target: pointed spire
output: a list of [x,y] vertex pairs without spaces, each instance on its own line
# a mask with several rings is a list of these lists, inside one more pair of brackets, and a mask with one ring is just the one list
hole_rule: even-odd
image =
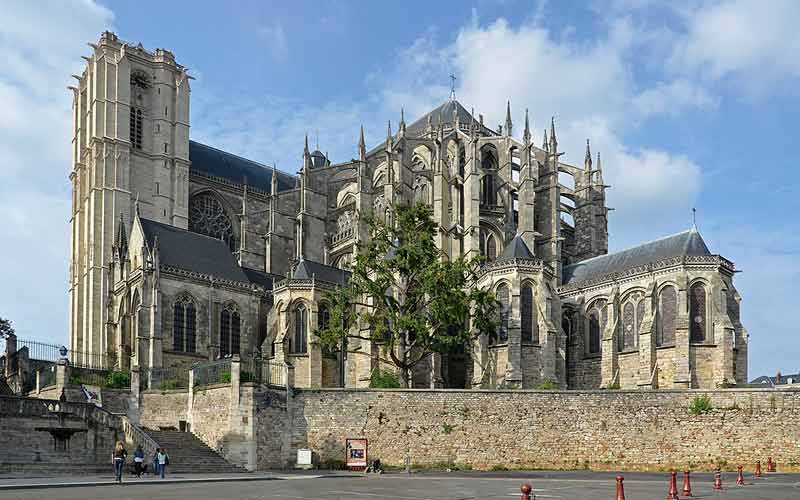
[[120,259],[124,259],[127,252],[128,245],[127,238],[127,234],[124,219],[123,213],[120,211],[118,225],[114,243],[114,247]]
[[308,134],[306,131],[305,135],[304,144],[304,156],[306,156],[310,154],[308,142]]
[[526,145],[530,144],[531,140],[531,136],[529,122],[529,113],[527,108],[526,107],[525,114],[525,126],[523,136],[523,140]]
[[590,142],[588,138],[586,141],[585,162],[585,170],[590,171],[592,170],[592,160],[590,148]]
[[360,135],[358,144],[359,158],[360,161],[366,161],[366,148],[364,134],[363,123],[360,128]]
[[432,115],[430,112],[427,116],[427,129],[429,133],[433,131],[432,116]]
[[387,136],[386,143],[387,151],[390,151],[392,147],[393,141],[391,125],[391,120],[388,120],[387,132]]
[[274,162],[272,167],[271,184],[271,195],[274,196],[276,195],[278,190],[277,183],[277,170],[276,165]]
[[557,153],[557,142],[555,130],[554,117],[551,118],[550,141],[550,151],[553,155]]
[[505,135],[507,136],[511,136],[512,134],[512,125],[510,107],[510,101],[507,101],[507,109],[505,123]]
[[547,130],[545,129],[544,131],[542,149],[545,151],[549,151],[549,143],[548,139]]
[[599,184],[602,188],[604,184],[602,173],[602,168],[600,158],[600,154],[598,150],[597,157],[596,166],[597,184]]

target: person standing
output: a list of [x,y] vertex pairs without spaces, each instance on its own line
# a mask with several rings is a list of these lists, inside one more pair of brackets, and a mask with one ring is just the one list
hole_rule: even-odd
[[134,453],[134,463],[135,471],[137,478],[141,478],[141,476],[143,471],[144,453],[141,445],[138,445]]
[[118,483],[122,483],[122,473],[127,453],[122,441],[117,441],[112,456],[112,461],[114,465],[116,480]]
[[160,452],[158,454],[158,466],[160,471],[160,475],[163,480],[165,478],[165,474],[166,466],[169,465],[169,456],[165,448],[161,448]]
[[158,476],[160,472],[159,457],[160,451],[161,453],[161,448],[156,448],[156,449],[153,456],[153,473],[154,477]]

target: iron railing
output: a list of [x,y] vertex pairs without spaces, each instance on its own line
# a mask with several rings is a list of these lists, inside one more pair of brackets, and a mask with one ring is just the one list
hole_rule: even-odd
[[151,368],[149,371],[149,378],[151,382],[151,388],[163,390],[182,389],[188,388],[189,384],[189,370],[182,368]]
[[204,386],[223,383],[231,383],[231,359],[223,359],[206,363],[195,364],[192,369],[194,382],[194,386]]
[[[16,343],[17,347],[17,352],[26,347],[28,351],[28,359],[41,361],[56,362],[62,358],[61,353],[62,348],[66,350],[66,356],[71,366],[79,368],[96,369],[107,369],[114,366],[116,361],[115,356],[110,356],[103,353],[91,353],[68,349],[66,347],[55,344],[26,339],[17,339]],[[5,353],[6,345],[5,339],[0,339],[0,353]]]
[[246,383],[250,382],[264,385],[281,386],[285,386],[285,369],[283,363],[257,358],[246,358],[241,361],[240,383]]

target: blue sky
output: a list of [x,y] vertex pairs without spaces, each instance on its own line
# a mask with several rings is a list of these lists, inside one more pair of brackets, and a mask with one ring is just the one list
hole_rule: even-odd
[[355,157],[359,125],[364,124],[370,146],[385,138],[386,120],[398,121],[401,105],[410,121],[448,98],[450,73],[457,74],[456,93],[462,103],[485,115],[488,125],[500,123],[509,99],[519,135],[525,108],[529,108],[537,138],[553,114],[566,161],[581,164],[586,137],[601,152],[611,207],[611,246],[613,251],[689,227],[692,207],[697,207],[699,229],[712,249],[737,263],[736,285],[743,297],[743,320],[750,333],[750,374],[800,372],[800,335],[794,315],[800,290],[800,234],[794,214],[798,212],[800,187],[796,149],[800,39],[800,2],[774,0],[767,3],[741,0],[660,3],[646,0],[619,0],[604,2],[443,1],[439,2],[181,2],[73,1],[33,2],[0,0],[0,60],[7,61],[0,75],[0,210],[5,243],[0,248],[0,316],[11,318],[21,337],[66,341],[69,192],[70,74],[79,73],[91,42],[106,28],[149,49],[168,47],[193,75],[191,137],[289,171],[297,170],[305,131],[336,161]]

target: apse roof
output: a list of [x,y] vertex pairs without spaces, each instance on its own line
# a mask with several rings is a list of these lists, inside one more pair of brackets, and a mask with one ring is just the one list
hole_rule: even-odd
[[510,260],[518,258],[523,259],[531,259],[535,257],[520,235],[516,235],[506,246],[502,254],[498,260]]
[[672,257],[683,256],[710,255],[710,251],[696,228],[692,229],[618,252],[592,258],[564,267],[562,273],[564,285],[588,280]]
[[[211,176],[224,178],[236,184],[243,184],[246,178],[248,186],[252,186],[267,192],[271,191],[272,168],[263,164],[223,151],[207,145],[189,140],[189,158],[191,162],[191,170],[202,172]],[[278,178],[278,191],[293,189],[295,185],[295,176],[277,170]]]
[[239,266],[236,259],[225,242],[221,240],[169,225],[146,219],[139,218],[148,244],[152,249],[157,238],[158,243],[160,263],[169,266],[233,281],[248,283],[250,281]]
[[351,273],[341,269],[305,259],[301,259],[297,264],[293,276],[296,279],[313,279],[339,284],[345,284],[349,279]]

